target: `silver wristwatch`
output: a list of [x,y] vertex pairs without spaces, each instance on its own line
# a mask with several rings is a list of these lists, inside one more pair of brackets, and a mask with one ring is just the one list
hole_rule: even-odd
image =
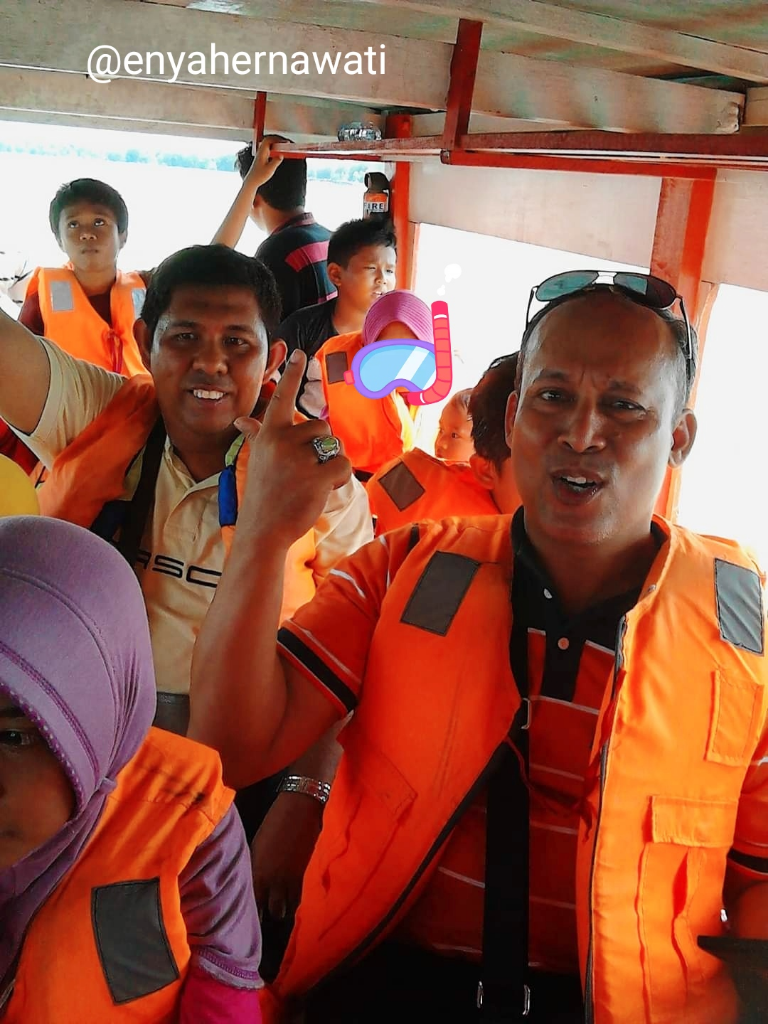
[[279,786],[278,792],[284,792],[301,793],[312,797],[319,801],[321,804],[325,805],[330,795],[330,784],[306,777],[302,776],[291,775],[282,780]]

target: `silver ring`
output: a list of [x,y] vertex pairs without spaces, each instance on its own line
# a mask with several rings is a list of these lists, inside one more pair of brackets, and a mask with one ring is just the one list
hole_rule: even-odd
[[327,462],[337,457],[341,451],[341,445],[339,440],[334,435],[329,436],[312,438],[312,444],[316,452],[318,462],[322,464]]

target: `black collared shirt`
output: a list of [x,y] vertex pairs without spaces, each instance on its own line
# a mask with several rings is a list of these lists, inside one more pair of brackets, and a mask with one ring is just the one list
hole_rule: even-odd
[[298,309],[327,301],[336,295],[336,290],[327,274],[327,254],[330,231],[317,223],[311,213],[306,212],[289,220],[265,239],[256,251],[256,257],[265,263],[275,276],[282,303],[282,319],[286,318]]
[[[513,549],[515,553],[515,618],[523,617],[529,632],[543,634],[546,644],[540,695],[562,701],[574,701],[582,654],[586,643],[610,653],[615,652],[620,621],[636,604],[643,586],[630,588],[575,615],[568,616],[559,601],[552,583],[525,531],[522,507],[513,518],[512,531]],[[654,523],[652,530],[658,543],[663,542],[663,535]]]

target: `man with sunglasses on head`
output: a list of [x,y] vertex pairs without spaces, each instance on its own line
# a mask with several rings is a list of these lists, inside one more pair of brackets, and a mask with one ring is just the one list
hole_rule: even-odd
[[[749,555],[734,542],[698,536],[653,514],[666,471],[681,467],[695,439],[696,420],[688,404],[697,364],[697,339],[671,285],[646,275],[573,272],[543,282],[530,297],[545,304],[526,325],[505,423],[522,508],[517,513],[403,527],[374,541],[340,564],[313,600],[277,630],[283,554],[351,470],[343,453],[321,464],[290,414],[304,363],[291,362],[253,445],[246,497],[229,567],[198,640],[199,670],[192,680],[192,735],[219,748],[232,785],[247,785],[293,759],[346,714],[354,713],[341,735],[344,754],[324,811],[323,829],[308,868],[292,938],[277,979],[264,993],[265,1020],[282,1021],[301,1008],[308,1022],[530,1022],[534,1024],[737,1024],[743,1009],[729,965],[734,956],[761,964],[768,927],[768,752],[763,577]],[[265,501],[257,479],[267,475],[286,484]]]

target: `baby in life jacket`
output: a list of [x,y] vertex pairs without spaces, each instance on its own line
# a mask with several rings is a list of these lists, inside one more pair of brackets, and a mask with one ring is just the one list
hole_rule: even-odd
[[148,623],[141,591],[129,565],[107,542],[67,522],[31,515],[0,518],[0,970],[0,1017],[4,1024],[117,1024],[124,1020],[136,1024],[214,1024],[261,1020],[258,1001],[260,932],[245,835],[232,805],[233,793],[223,785],[220,758],[212,749],[151,726],[156,700]]
[[472,394],[472,388],[457,391],[445,404],[441,413],[434,450],[436,458],[447,461],[468,463],[474,451],[472,436],[472,418],[470,412],[470,401]]

